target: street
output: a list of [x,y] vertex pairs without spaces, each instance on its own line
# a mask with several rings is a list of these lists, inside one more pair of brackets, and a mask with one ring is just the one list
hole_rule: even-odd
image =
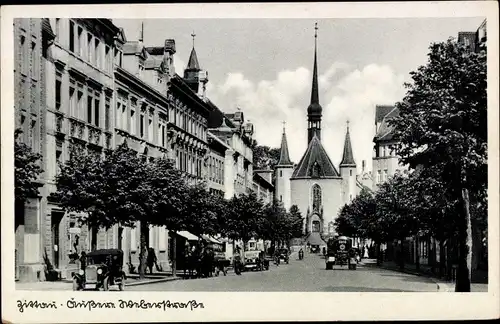
[[324,259],[318,255],[305,255],[304,260],[298,261],[296,254],[292,254],[289,264],[282,264],[278,267],[273,264],[269,271],[259,272],[245,272],[241,276],[237,276],[231,271],[226,277],[222,276],[201,279],[181,280],[127,287],[128,291],[202,291],[207,292],[248,291],[269,292],[276,291],[333,292],[414,292],[421,291],[436,292],[437,288],[435,283],[426,278],[367,266],[359,265],[356,271],[351,271],[338,267],[333,270],[325,270]]

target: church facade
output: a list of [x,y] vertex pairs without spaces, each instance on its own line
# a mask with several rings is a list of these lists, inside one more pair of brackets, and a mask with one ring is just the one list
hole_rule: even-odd
[[292,163],[289,157],[287,140],[284,128],[282,136],[280,159],[275,168],[276,181],[275,186],[277,200],[282,202],[287,211],[293,205],[297,205],[304,218],[304,225],[303,230],[306,242],[313,246],[324,246],[326,237],[334,235],[334,221],[341,207],[352,200],[359,192],[362,186],[358,179],[355,161],[353,155],[348,125],[346,130],[342,160],[338,168],[333,164],[322,143],[321,135],[322,123],[322,108],[319,101],[317,58],[317,35],[316,33],[311,98],[310,104],[307,109],[307,118],[308,146],[301,159],[297,164]]

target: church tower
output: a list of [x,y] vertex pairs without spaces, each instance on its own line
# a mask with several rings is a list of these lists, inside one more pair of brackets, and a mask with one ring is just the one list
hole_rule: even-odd
[[313,74],[311,95],[311,99],[310,104],[307,109],[308,119],[308,145],[315,135],[321,140],[321,128],[322,108],[319,102],[318,76],[317,59],[317,32],[318,28],[316,22],[315,29],[315,42],[314,59]]
[[356,164],[354,159],[353,154],[350,137],[349,128],[349,122],[348,120],[344,144],[343,155],[342,160],[339,166],[340,172],[342,178],[342,182],[343,200],[346,204],[356,197]]
[[198,60],[196,51],[194,45],[194,41],[196,34],[190,34],[193,38],[193,45],[191,53],[189,59],[188,64],[184,72],[184,79],[188,84],[192,90],[198,94],[198,96],[204,99],[206,94],[206,84],[208,81],[208,72],[201,69]]
[[283,130],[280,151],[280,158],[277,165],[275,167],[275,196],[276,200],[281,201],[288,212],[291,206],[291,194],[290,179],[292,175],[293,171],[293,164],[289,158],[289,154],[286,135],[285,131],[285,127],[283,125]]

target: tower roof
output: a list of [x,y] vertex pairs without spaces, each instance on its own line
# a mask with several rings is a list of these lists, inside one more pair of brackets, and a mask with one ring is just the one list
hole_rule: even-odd
[[289,154],[287,142],[285,130],[284,126],[283,129],[283,131],[281,144],[280,153],[280,157],[279,161],[277,165],[293,165],[289,157]]
[[312,178],[316,177],[321,178],[325,178],[340,177],[339,173],[334,166],[317,136],[314,136],[310,142],[307,149],[299,163],[293,172],[292,179],[297,178]]
[[198,61],[196,52],[194,47],[193,47],[190,55],[187,67],[188,70],[200,70],[200,67]]
[[345,137],[343,155],[342,160],[340,164],[340,166],[355,166],[356,164],[354,159],[353,154],[351,143],[349,129],[349,125],[347,121],[347,129]]
[[314,57],[313,76],[312,81],[311,100],[310,104],[308,108],[308,115],[321,115],[322,111],[322,107],[319,103],[319,89],[318,85],[317,52],[317,32],[318,28],[316,22],[315,29],[315,42]]

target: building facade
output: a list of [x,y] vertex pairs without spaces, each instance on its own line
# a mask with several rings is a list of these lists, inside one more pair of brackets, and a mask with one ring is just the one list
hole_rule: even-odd
[[372,161],[373,165],[372,169],[373,185],[372,189],[376,190],[377,186],[387,181],[388,178],[399,172],[406,174],[408,173],[408,167],[399,162],[399,157],[396,155],[395,146],[397,142],[394,138],[393,134],[394,130],[392,126],[389,125],[389,120],[399,115],[398,109],[394,106],[384,105],[376,105],[375,122],[375,135],[373,140],[374,144],[374,149]]
[[[20,47],[16,49],[16,65],[15,74],[19,88],[14,90],[18,97],[16,109],[16,124],[24,130],[23,139],[30,143],[35,152],[42,153],[42,173],[40,179],[39,197],[28,202],[28,212],[24,216],[24,226],[16,226],[16,272],[21,280],[44,280],[44,268],[51,266],[61,271],[62,277],[67,274],[66,270],[75,266],[75,254],[88,248],[91,237],[77,219],[77,215],[64,213],[50,194],[56,192],[55,179],[60,164],[69,158],[73,150],[86,150],[95,154],[102,154],[113,145],[113,136],[110,109],[113,98],[113,79],[114,39],[119,29],[108,19],[55,19],[20,19],[15,21],[15,35],[19,40]],[[21,240],[21,229],[26,237]],[[101,234],[100,241],[107,240]]]
[[[173,66],[176,49],[174,40],[168,38],[162,47],[143,47],[142,34],[138,41],[128,41],[123,39],[123,55],[122,64],[116,66],[116,106],[115,133],[117,145],[126,141],[128,146],[134,149],[146,159],[161,158],[171,159],[175,166],[185,174],[190,185],[202,180],[207,181],[209,177],[210,152],[207,140],[207,124],[210,108],[203,99],[204,93],[199,91],[192,82],[193,74],[185,74],[184,79],[175,73]],[[170,270],[172,253],[173,255],[171,240],[180,236],[164,227],[150,226],[146,245],[154,249],[160,266],[164,270]],[[124,252],[126,262],[135,268],[139,266],[140,238],[140,222],[133,228],[125,228],[121,232],[121,248]],[[186,70],[195,70],[200,71],[194,47]]]
[[47,215],[47,177],[49,176],[45,170],[47,165],[47,106],[46,99],[47,91],[52,87],[47,85],[46,78],[47,51],[55,36],[48,21],[44,19],[14,19],[14,96],[15,128],[22,131],[16,140],[25,143],[32,151],[41,155],[40,165],[43,171],[35,183],[39,188],[39,195],[35,197],[29,197],[25,203],[15,202],[15,278],[24,281],[31,281],[44,278],[44,258],[45,250],[49,247],[47,234],[47,221],[51,221]]

